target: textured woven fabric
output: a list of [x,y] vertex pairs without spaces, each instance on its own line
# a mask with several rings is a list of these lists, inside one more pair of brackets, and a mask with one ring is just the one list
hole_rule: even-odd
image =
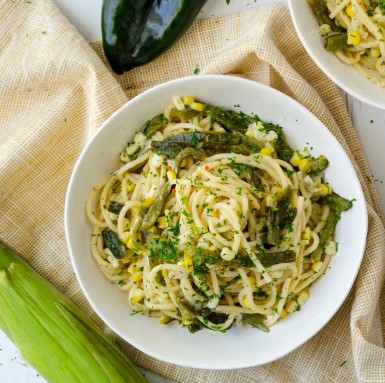
[[316,66],[305,52],[297,37],[286,7],[278,4],[255,8],[238,14],[197,22],[173,48],[154,62],[121,76],[113,75],[106,65],[99,41],[89,45],[49,0],[12,1],[2,0],[0,4],[0,158],[0,237],[24,255],[39,272],[51,281],[79,305],[108,332],[90,307],[81,291],[71,266],[65,240],[63,217],[65,194],[71,171],[82,148],[105,119],[131,97],[158,83],[193,73],[197,66],[202,73],[235,75],[261,82],[277,89],[294,98],[319,117],[338,139],[349,155],[359,176],[368,204],[369,223],[368,240],[364,260],[354,287],[344,305],[324,329],[304,345],[279,361],[261,367],[230,371],[204,371],[181,368],[161,362],[147,356],[115,337],[136,363],[180,382],[365,382],[385,382],[385,350],[383,346],[385,319],[385,303],[383,285],[385,270],[385,233],[378,200],[372,183],[368,180],[369,170],[337,88]]

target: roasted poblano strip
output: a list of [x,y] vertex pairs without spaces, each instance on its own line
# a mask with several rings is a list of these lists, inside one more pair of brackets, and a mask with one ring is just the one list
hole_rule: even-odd
[[261,183],[261,179],[260,172],[257,168],[251,166],[240,164],[242,165],[235,165],[235,169],[238,170],[240,177],[253,186],[257,189],[260,187]]
[[182,160],[187,157],[191,156],[196,160],[203,161],[206,157],[204,152],[203,150],[199,150],[192,148],[188,147],[181,150],[176,156],[174,165],[175,173],[178,174]]
[[[266,132],[274,131],[278,137],[276,141],[273,145],[279,156],[281,158],[285,161],[290,163],[291,160],[295,152],[287,143],[281,126],[267,122],[263,122],[263,126],[266,130]],[[327,167],[329,163],[326,157],[322,155],[318,156],[320,157],[310,159],[310,167],[308,172],[311,174],[318,174],[323,172]]]
[[284,251],[271,252],[263,251],[256,252],[257,257],[261,263],[264,267],[268,267],[281,263],[287,263],[294,262],[296,259],[296,254],[294,251],[290,250],[286,250]]
[[319,260],[328,243],[333,236],[335,231],[336,226],[340,218],[340,214],[345,211],[351,208],[353,203],[338,194],[333,192],[333,193],[322,199],[322,201],[329,205],[331,210],[327,218],[326,218],[324,226],[319,233],[319,244],[315,251],[310,254],[310,257],[313,262]]
[[321,173],[325,171],[329,164],[329,162],[327,158],[323,155],[321,155],[311,160],[311,166],[309,172],[311,174],[317,174]]
[[319,243],[317,248],[310,254],[310,258],[312,262],[319,261],[328,243],[333,236],[335,231],[336,226],[340,218],[339,213],[337,213],[333,210],[331,210],[327,218],[326,218],[324,226],[319,233]]
[[270,332],[269,328],[265,325],[264,321],[266,318],[265,316],[261,314],[256,313],[254,314],[242,314],[242,321],[265,332]]
[[326,0],[313,0],[313,4],[312,6],[317,20],[320,26],[321,25],[326,24],[330,26],[331,30],[334,32],[341,32],[346,30],[336,24],[334,20],[332,20],[329,16],[330,12],[327,6],[327,4]]
[[263,126],[266,130],[267,132],[272,131],[276,133],[278,137],[275,143],[274,142],[274,147],[278,154],[284,161],[289,162],[294,154],[294,150],[286,143],[284,136],[282,127],[279,126],[271,123],[263,122]]
[[349,48],[349,44],[347,43],[348,39],[348,37],[347,33],[337,33],[339,34],[329,35],[326,39],[326,43],[325,47],[326,51],[330,51],[343,50]]
[[335,19],[331,19],[329,16],[330,12],[327,6],[326,0],[314,0],[312,7],[319,26],[327,24],[330,28],[331,33],[326,37],[326,42],[325,49],[328,51],[333,51],[346,49],[350,46],[347,42],[348,36],[346,32],[346,28],[344,28],[339,25],[337,25]]
[[141,230],[148,230],[154,225],[162,210],[167,198],[170,193],[171,189],[171,185],[167,182],[159,189],[158,194],[153,202],[144,218],[141,226]]
[[322,200],[326,201],[324,202],[330,206],[330,208],[339,213],[341,213],[351,208],[353,204],[353,202],[341,196],[334,192],[333,193],[327,196]]
[[[229,268],[250,267],[254,267],[254,263],[247,254],[237,254],[235,258],[230,261],[226,261],[222,259],[219,252],[201,248],[200,247],[192,254],[192,261],[195,267],[198,267],[202,265],[208,265],[215,264]],[[254,251],[254,252],[261,263],[264,267],[269,267],[281,263],[294,262],[296,258],[296,252],[289,250],[274,252],[267,252],[264,248],[260,248]]]
[[192,118],[201,116],[204,113],[188,108],[183,109],[185,110],[172,109],[172,111],[170,113],[170,117],[174,122],[174,119],[177,119],[181,121],[184,120],[186,121],[192,119]]
[[119,239],[117,234],[111,230],[110,229],[106,229],[102,231],[102,236],[106,247],[110,250],[114,257],[118,259],[122,259],[126,254],[125,250],[125,246],[123,244]]
[[197,150],[203,150],[208,155],[219,153],[234,153],[248,155],[259,151],[256,141],[251,138],[244,135],[230,133],[212,132],[187,132],[168,137],[162,141],[152,141],[151,145],[154,151],[160,154],[166,155],[172,158],[176,158],[181,151],[186,148],[193,148]]
[[234,111],[212,106],[207,106],[207,113],[211,118],[211,122],[217,122],[223,126],[227,130],[232,132],[236,132],[245,133],[247,130],[249,125],[258,121],[260,121],[256,115],[255,117],[249,116],[243,113],[242,112],[238,113]]
[[124,205],[116,201],[109,201],[108,209],[107,209],[108,211],[117,215],[119,215],[120,212]]
[[282,196],[274,209],[270,209],[267,215],[266,219],[267,233],[266,240],[268,244],[273,245],[279,245],[280,241],[280,229],[282,226],[282,222],[285,218],[289,209],[290,204],[294,191],[291,187],[287,187],[284,191]]
[[192,147],[198,149],[206,149],[213,148],[217,145],[223,145],[227,146],[240,144],[242,141],[242,137],[238,134],[215,132],[189,132],[185,133],[181,133],[168,137],[162,141],[153,141],[151,146],[155,149],[165,147],[178,147],[182,148],[187,147]]
[[283,216],[280,222],[280,227],[282,228],[287,227],[290,225],[291,225],[295,218],[297,213],[297,209],[295,208],[289,208]]
[[167,118],[165,117],[163,113],[156,116],[152,119],[146,122],[143,128],[142,129],[143,134],[147,136],[147,138],[151,138],[156,132],[164,127],[169,122]]

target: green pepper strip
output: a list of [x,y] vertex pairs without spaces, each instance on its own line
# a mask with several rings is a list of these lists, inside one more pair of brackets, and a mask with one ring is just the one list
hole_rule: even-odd
[[284,191],[283,195],[277,205],[274,212],[273,208],[269,210],[267,217],[266,223],[267,227],[267,243],[274,245],[279,245],[280,241],[280,229],[283,220],[286,215],[289,208],[291,199],[293,194],[293,190],[291,187],[287,187]]
[[124,251],[122,242],[119,239],[115,232],[111,230],[107,229],[102,231],[102,236],[104,240],[106,247],[110,250],[114,257],[118,259],[122,259],[125,255],[125,251]]
[[340,33],[335,35],[331,35],[326,38],[326,43],[325,47],[326,51],[330,51],[343,50],[349,48],[349,44],[347,43],[348,37],[347,33]]
[[160,189],[156,198],[150,207],[147,213],[144,218],[140,229],[143,231],[148,230],[154,225],[162,210],[167,198],[170,193],[170,189],[171,187],[169,182],[165,183]]
[[310,258],[313,263],[320,260],[323,252],[328,243],[330,239],[333,235],[337,224],[340,217],[338,213],[333,210],[331,210],[328,216],[325,221],[325,225],[324,226],[319,233],[319,244],[317,248],[310,254]]
[[242,314],[242,321],[251,325],[252,326],[257,328],[265,332],[270,332],[269,328],[265,325],[264,321],[266,318],[266,316],[257,313],[255,314]]
[[178,174],[181,162],[185,157],[192,156],[195,160],[199,160],[202,161],[205,159],[205,155],[204,151],[191,148],[186,148],[181,151],[178,154],[175,159],[174,170],[175,168],[175,173]]
[[109,201],[108,211],[117,215],[119,215],[120,212],[124,205],[116,201]]
[[329,195],[322,199],[332,208],[330,209],[332,209],[339,213],[341,213],[351,208],[353,204],[353,202],[341,196],[334,192],[333,193]]
[[149,138],[151,138],[157,131],[161,129],[169,122],[167,118],[165,117],[163,113],[156,116],[152,119],[146,122],[143,128],[142,129],[142,133],[148,137]]

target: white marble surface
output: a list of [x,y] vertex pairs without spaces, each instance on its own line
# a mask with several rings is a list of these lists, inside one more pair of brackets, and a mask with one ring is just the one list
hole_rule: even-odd
[[[383,173],[385,169],[385,111],[367,105],[342,92],[341,92],[352,120],[354,127],[367,159],[371,173],[367,175],[373,182],[378,193],[383,211],[385,211],[385,178]],[[54,0],[67,16],[70,21],[77,26],[80,33],[88,40],[100,39],[100,15],[102,0]],[[0,331],[0,383],[45,383],[44,379],[23,361],[14,345]],[[205,18],[222,15],[273,1],[269,0],[231,0],[229,5],[225,0],[209,0],[205,6],[199,17]],[[151,383],[169,383],[172,381],[143,370]],[[286,4],[285,0],[280,1]]]

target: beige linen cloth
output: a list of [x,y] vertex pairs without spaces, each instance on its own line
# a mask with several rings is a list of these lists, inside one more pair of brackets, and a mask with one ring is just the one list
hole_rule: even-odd
[[116,339],[136,363],[180,382],[364,382],[385,382],[385,351],[383,343],[385,332],[385,300],[383,286],[385,271],[385,233],[378,201],[363,154],[337,88],[316,66],[306,53],[297,37],[286,6],[276,4],[254,8],[241,13],[214,19],[196,22],[184,37],[170,50],[154,62],[119,77],[112,74],[103,62],[100,43],[89,45],[50,0],[0,0],[0,237],[26,257],[34,267],[78,304],[107,331],[88,304],[77,282],[69,259],[63,224],[65,194],[71,172],[82,148],[104,121],[127,100],[155,84],[186,75],[192,75],[197,66],[201,72],[242,76],[276,88],[297,100],[322,120],[338,139],[349,155],[359,176],[368,203],[369,229],[365,257],[354,287],[345,303],[326,327],[303,346],[280,360],[260,367],[231,371],[205,371],[181,368],[152,359],[121,340]]

